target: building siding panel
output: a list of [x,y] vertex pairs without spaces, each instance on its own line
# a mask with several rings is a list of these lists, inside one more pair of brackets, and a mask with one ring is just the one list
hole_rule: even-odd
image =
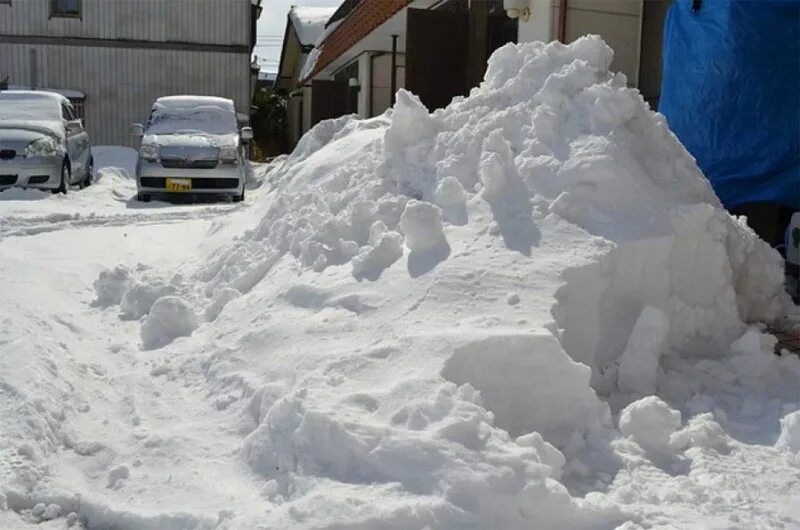
[[79,90],[86,94],[86,125],[94,144],[134,145],[128,133],[130,123],[146,120],[153,101],[160,96],[183,94],[214,95],[233,99],[239,112],[248,113],[250,88],[249,55],[168,50],[136,50],[132,49],[67,46],[2,44],[0,50],[0,71],[9,76],[12,85],[29,85],[30,78],[29,49],[35,49],[39,58],[40,86],[50,88]]
[[81,19],[49,17],[49,0],[16,0],[10,5],[0,5],[0,35],[28,35],[60,37],[142,40],[162,42],[185,42],[209,44],[246,46],[250,44],[249,25],[251,1],[244,0],[83,0],[83,15]]

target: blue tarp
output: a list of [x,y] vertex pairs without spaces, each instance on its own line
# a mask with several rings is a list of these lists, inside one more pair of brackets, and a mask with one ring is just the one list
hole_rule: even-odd
[[762,201],[776,202],[800,210],[800,0],[704,0],[698,3],[691,0],[675,0],[669,9],[664,32],[663,79],[659,111],[665,115],[670,127],[695,158],[722,201],[729,208],[746,203]]

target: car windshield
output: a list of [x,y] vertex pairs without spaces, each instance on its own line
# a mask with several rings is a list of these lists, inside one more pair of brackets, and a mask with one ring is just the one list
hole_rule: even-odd
[[233,112],[213,105],[198,105],[190,107],[172,107],[156,105],[153,110],[147,129],[147,134],[210,134],[214,135],[233,134],[237,132],[236,116]]
[[0,120],[10,120],[47,121],[62,120],[61,110],[57,100],[53,96],[30,94],[17,94],[9,92],[0,92]]

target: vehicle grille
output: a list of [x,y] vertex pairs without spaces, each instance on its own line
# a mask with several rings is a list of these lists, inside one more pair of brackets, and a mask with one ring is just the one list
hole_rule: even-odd
[[[191,178],[192,186],[192,190],[213,190],[217,189],[221,190],[238,188],[239,183],[239,179],[235,178]],[[148,188],[166,188],[165,177],[141,177],[140,182],[141,186]]]
[[174,159],[162,159],[161,162],[162,167],[173,169],[212,169],[216,168],[218,164],[218,160],[196,160]]
[[15,158],[16,154],[16,150],[5,149],[4,150],[0,150],[0,160],[9,160]]
[[7,185],[13,185],[16,183],[17,179],[17,175],[0,175],[0,185],[6,186]]
[[45,183],[51,178],[47,175],[38,175],[36,176],[31,176],[28,180],[28,184],[41,184]]

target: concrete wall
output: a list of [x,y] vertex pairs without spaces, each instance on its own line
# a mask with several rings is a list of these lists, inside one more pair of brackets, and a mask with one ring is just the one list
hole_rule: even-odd
[[234,100],[238,112],[249,114],[250,104],[250,55],[246,54],[199,52],[168,50],[42,45],[23,45],[2,43],[0,47],[0,78],[9,76],[11,85],[29,86],[31,78],[30,49],[36,50],[38,69],[38,87],[80,90],[86,94],[85,109],[86,126],[95,145],[135,145],[128,132],[131,123],[146,121],[155,98],[169,95],[188,94],[221,96]]

